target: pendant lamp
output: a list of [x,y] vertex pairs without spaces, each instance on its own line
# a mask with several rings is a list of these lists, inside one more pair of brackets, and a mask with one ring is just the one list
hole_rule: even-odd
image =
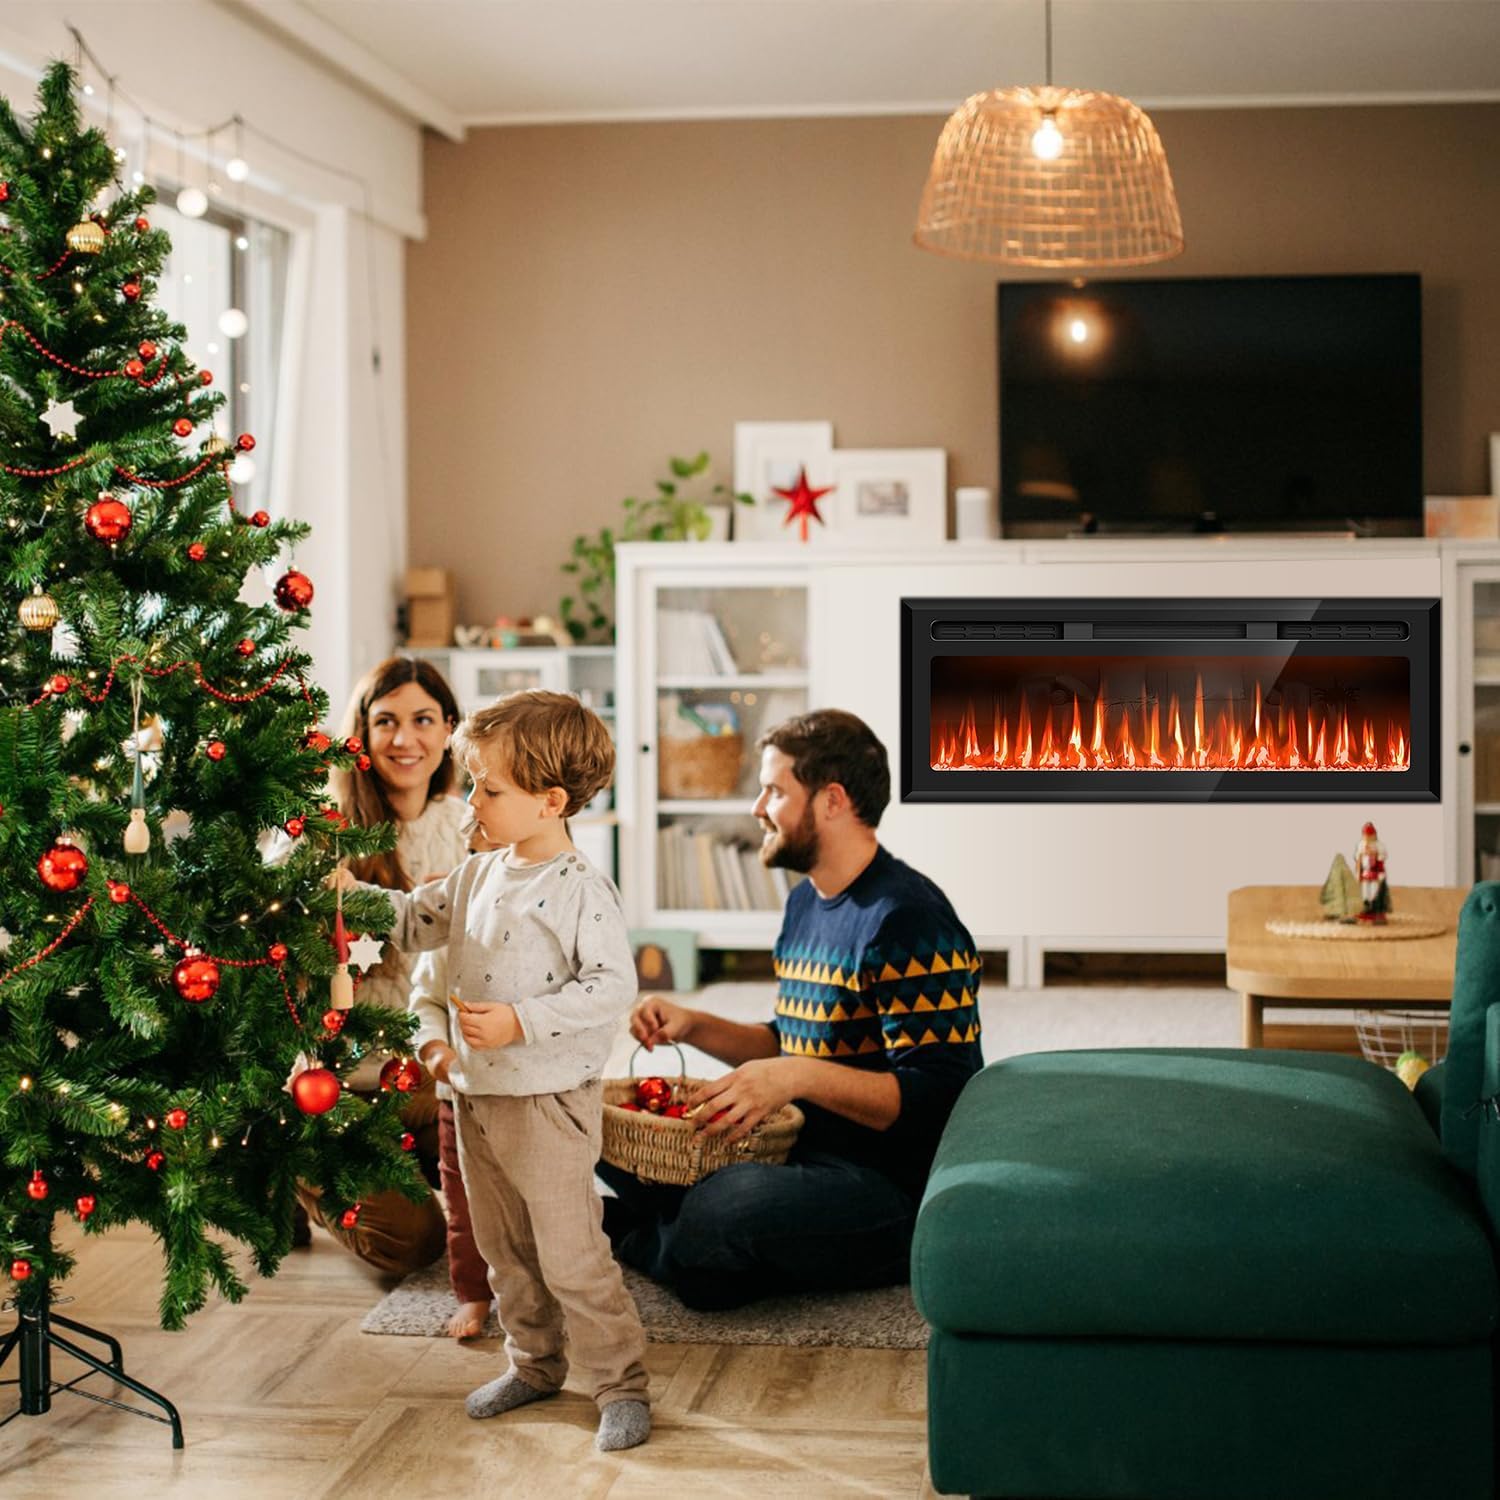
[[914,241],[920,248],[953,257],[1019,266],[1061,269],[1130,267],[1180,255],[1186,244],[1165,151],[1150,117],[1127,99],[1106,93],[1053,86],[1051,0],[1045,0],[1046,85],[1002,88],[969,97],[942,129],[920,205]]

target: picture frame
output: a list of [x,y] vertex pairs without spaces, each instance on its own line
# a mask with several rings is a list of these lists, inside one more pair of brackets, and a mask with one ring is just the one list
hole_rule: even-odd
[[[784,524],[787,507],[774,493],[775,487],[788,488],[795,485],[799,471],[805,467],[810,485],[821,487],[830,484],[830,462],[833,451],[833,427],[831,421],[804,422],[736,422],[734,437],[734,491],[751,494],[755,504],[734,507],[734,537],[735,541],[798,542],[798,529]],[[813,533],[826,529],[815,524],[809,529]]]
[[945,449],[836,450],[832,457],[832,476],[836,489],[831,500],[830,530],[839,545],[855,548],[938,545],[947,538],[947,462]]

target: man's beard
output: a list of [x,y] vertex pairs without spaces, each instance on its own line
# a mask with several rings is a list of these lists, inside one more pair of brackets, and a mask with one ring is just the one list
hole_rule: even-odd
[[817,862],[820,849],[820,842],[812,805],[810,800],[802,818],[795,828],[785,833],[778,833],[770,828],[771,838],[762,844],[760,854],[762,864],[768,868],[778,867],[805,874],[811,871]]

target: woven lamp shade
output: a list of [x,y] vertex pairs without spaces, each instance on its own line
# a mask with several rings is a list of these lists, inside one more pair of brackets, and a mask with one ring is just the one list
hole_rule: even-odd
[[[1010,88],[974,95],[964,102],[943,127],[921,201],[914,239],[920,248],[960,258],[1045,268],[1126,267],[1167,259],[1183,252],[1185,240],[1163,144],[1148,116],[1130,101],[1110,94],[1047,86]],[[1053,161],[1037,156],[1032,139],[1047,117],[1054,118],[1062,148]]]

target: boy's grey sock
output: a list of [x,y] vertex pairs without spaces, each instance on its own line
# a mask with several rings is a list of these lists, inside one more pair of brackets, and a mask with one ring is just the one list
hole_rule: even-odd
[[490,1418],[529,1403],[552,1396],[557,1392],[542,1390],[528,1384],[512,1371],[507,1374],[476,1389],[465,1398],[466,1413],[473,1419]]
[[594,1445],[601,1451],[616,1451],[630,1448],[644,1443],[650,1435],[651,1424],[649,1407],[645,1402],[633,1399],[613,1401],[602,1409]]

